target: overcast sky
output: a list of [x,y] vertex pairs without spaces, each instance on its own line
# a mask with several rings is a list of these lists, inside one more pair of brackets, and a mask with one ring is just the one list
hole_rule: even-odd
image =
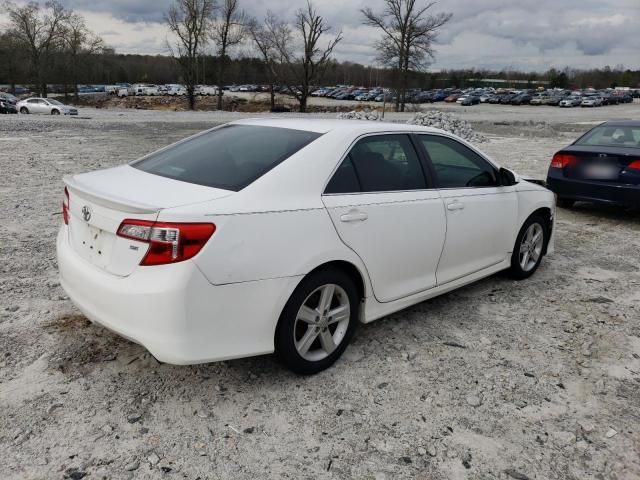
[[[569,66],[579,68],[624,65],[631,68],[640,68],[640,0],[440,0],[432,10],[454,13],[453,19],[442,31],[438,40],[436,60],[431,69],[460,68],[509,68],[540,71],[553,67]],[[166,53],[166,28],[163,22],[163,15],[173,0],[62,0],[63,4],[84,14],[91,28],[98,33],[120,53]],[[365,5],[379,10],[383,0],[313,0],[318,10],[336,30],[343,30],[344,39],[335,52],[339,60],[348,60],[370,65],[375,65],[375,51],[373,46],[380,33],[363,25],[360,10]],[[295,10],[304,4],[304,0],[241,0],[242,7],[251,15],[261,18],[268,9],[291,19]]]

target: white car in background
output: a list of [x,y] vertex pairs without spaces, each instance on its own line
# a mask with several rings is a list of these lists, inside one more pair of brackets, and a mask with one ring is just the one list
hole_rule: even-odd
[[89,319],[145,346],[160,361],[176,364],[201,363],[276,352],[289,368],[303,374],[315,373],[332,365],[346,348],[360,322],[364,324],[506,269],[517,279],[527,278],[537,270],[545,254],[552,252],[555,205],[553,193],[506,170],[466,142],[441,130],[407,125],[337,120],[268,119],[239,121],[209,130],[120,167],[65,177],[62,226],[56,242],[61,284],[72,300]]
[[139,96],[155,96],[160,95],[159,89],[156,85],[148,84],[136,84],[132,86],[134,95]]
[[166,94],[170,96],[183,96],[187,94],[187,90],[186,89],[183,85],[175,84],[169,84],[165,86],[166,88]]
[[78,110],[74,107],[66,105],[54,99],[48,98],[29,98],[18,102],[17,101],[16,107],[19,113],[24,114],[36,114],[59,115],[78,115]]
[[200,85],[196,87],[196,93],[197,95],[206,96],[215,96],[219,94],[219,89],[215,86]]

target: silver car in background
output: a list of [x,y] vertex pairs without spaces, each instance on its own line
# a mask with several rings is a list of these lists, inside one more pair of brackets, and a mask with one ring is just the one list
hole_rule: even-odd
[[562,100],[559,105],[561,107],[574,107],[581,106],[583,99],[584,98],[578,95],[572,95]]
[[581,107],[600,107],[603,105],[603,101],[601,97],[599,96],[586,96],[581,103]]
[[20,114],[29,114],[68,115],[78,115],[78,110],[74,107],[66,105],[56,100],[47,98],[30,98],[20,101],[16,105],[17,109]]

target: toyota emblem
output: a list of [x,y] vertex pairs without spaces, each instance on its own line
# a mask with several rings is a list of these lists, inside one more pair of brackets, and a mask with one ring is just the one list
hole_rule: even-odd
[[82,214],[84,221],[88,222],[91,218],[92,212],[91,214],[91,210],[89,206],[85,205],[82,209]]

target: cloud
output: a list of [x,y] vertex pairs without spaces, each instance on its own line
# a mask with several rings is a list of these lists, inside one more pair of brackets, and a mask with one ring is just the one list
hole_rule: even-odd
[[[589,67],[621,64],[640,69],[640,37],[637,33],[637,27],[640,23],[640,0],[446,0],[442,0],[433,7],[433,12],[448,11],[454,14],[452,21],[442,29],[437,39],[435,69],[458,68],[519,68],[529,70],[545,70],[553,66]],[[161,54],[167,52],[166,43],[167,32],[163,22],[164,14],[174,0],[62,0],[66,6],[82,12],[94,30],[100,32],[110,44],[123,53],[142,53]],[[384,0],[313,0],[316,8],[334,28],[334,32],[343,31],[344,39],[335,51],[337,58],[371,65],[375,64],[375,44],[381,35],[374,29],[362,25],[361,7],[369,6],[376,10],[382,10]],[[242,7],[252,16],[262,18],[268,9],[286,18],[292,19],[295,10],[305,5],[304,0],[240,0]]]

